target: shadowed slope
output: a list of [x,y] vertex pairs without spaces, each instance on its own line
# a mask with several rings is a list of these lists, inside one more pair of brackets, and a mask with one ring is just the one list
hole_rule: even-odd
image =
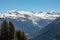
[[39,35],[32,40],[56,40],[54,39],[60,40],[60,17],[58,18],[54,21],[48,25],[41,31],[37,34]]

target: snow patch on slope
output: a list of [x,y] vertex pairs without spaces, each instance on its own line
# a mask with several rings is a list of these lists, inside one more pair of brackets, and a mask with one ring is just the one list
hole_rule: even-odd
[[[30,34],[38,31],[42,28],[43,28],[54,20],[58,17],[60,17],[60,14],[56,12],[52,11],[53,12],[38,12],[40,13],[36,12],[29,12],[19,11],[14,10],[10,11],[6,12],[8,13],[4,13],[0,14],[0,18],[6,19],[7,19],[13,22],[13,23],[16,27],[17,28],[23,30],[27,33]],[[0,20],[1,20],[2,19],[0,19]]]

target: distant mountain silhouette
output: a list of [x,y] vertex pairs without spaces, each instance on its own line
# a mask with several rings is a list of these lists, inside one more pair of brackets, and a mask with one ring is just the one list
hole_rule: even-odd
[[39,31],[40,32],[36,34],[39,34],[32,40],[60,40],[60,17],[58,18],[51,23],[46,26],[43,30]]

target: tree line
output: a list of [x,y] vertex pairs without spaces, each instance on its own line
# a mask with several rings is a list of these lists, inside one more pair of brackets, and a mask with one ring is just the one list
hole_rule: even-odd
[[9,22],[5,20],[0,24],[0,40],[28,40],[28,38],[24,32],[16,29],[15,28],[12,22],[9,21]]

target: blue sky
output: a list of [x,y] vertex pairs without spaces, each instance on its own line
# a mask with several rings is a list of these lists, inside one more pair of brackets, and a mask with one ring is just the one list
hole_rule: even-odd
[[6,12],[10,10],[14,10],[25,11],[38,11],[36,12],[43,11],[49,11],[54,10],[58,12],[60,12],[60,0],[0,0],[0,12]]

